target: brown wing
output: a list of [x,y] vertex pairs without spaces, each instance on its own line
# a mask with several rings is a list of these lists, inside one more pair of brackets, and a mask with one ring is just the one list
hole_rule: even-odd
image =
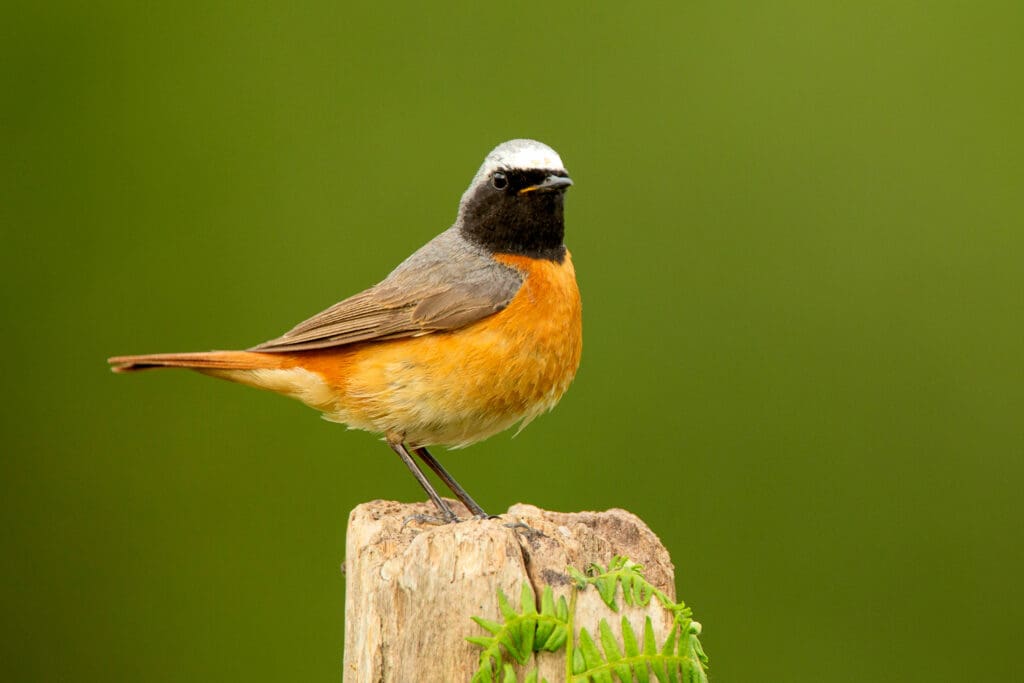
[[413,336],[459,328],[504,309],[519,290],[524,275],[459,241],[447,231],[413,255],[380,284],[346,299],[301,323],[285,334],[251,349],[262,352],[286,352],[327,348],[357,342]]
[[351,297],[305,321],[280,337],[251,348],[252,351],[281,352],[320,349],[363,341],[422,335],[427,333],[458,328],[495,313],[506,307],[514,294],[506,291],[467,291],[455,287],[448,289],[400,300],[388,299],[371,289]]

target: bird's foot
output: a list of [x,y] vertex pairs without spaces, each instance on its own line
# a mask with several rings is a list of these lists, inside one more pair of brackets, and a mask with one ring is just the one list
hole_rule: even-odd
[[446,515],[418,514],[413,514],[404,518],[402,528],[404,529],[409,523],[414,522],[439,526],[452,523],[457,523],[463,520],[452,514],[450,517]]
[[526,537],[531,539],[539,537],[546,538],[546,534],[542,531],[534,528],[521,521],[515,521],[517,522],[504,524],[504,527],[519,531]]

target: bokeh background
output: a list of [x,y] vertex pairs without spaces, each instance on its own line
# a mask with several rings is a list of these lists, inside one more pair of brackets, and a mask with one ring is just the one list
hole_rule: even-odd
[[338,681],[343,644],[344,534],[347,512],[362,500],[423,497],[398,460],[374,436],[343,430],[295,402],[181,371],[114,377],[103,360],[110,354],[248,347],[375,281],[453,219],[459,196],[489,149],[506,138],[533,136],[559,149],[576,182],[567,199],[568,235],[585,301],[585,353],[578,379],[560,406],[514,439],[507,434],[441,458],[489,510],[523,500],[560,511],[625,507],[644,517],[674,553],[680,592],[703,623],[715,681],[1007,681],[1019,678],[1024,464],[1024,224],[1021,66],[1024,13],[1019,3],[824,3],[806,0],[770,3],[380,5],[369,3],[39,3],[5,7],[0,25],[3,354],[2,532],[3,679],[13,681]]

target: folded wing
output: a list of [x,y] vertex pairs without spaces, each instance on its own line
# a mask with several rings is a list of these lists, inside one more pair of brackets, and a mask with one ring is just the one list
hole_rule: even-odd
[[522,284],[523,273],[495,261],[487,253],[468,243],[453,229],[443,233],[415,253],[379,284],[344,300],[299,324],[283,335],[250,349],[261,352],[287,352],[328,348],[352,343],[414,336],[460,328],[500,311],[507,306]]

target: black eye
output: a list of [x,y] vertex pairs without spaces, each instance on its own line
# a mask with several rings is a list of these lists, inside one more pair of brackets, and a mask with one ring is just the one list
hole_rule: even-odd
[[508,181],[506,175],[501,172],[495,172],[492,177],[491,182],[492,186],[496,189],[501,190],[505,189],[508,185]]

